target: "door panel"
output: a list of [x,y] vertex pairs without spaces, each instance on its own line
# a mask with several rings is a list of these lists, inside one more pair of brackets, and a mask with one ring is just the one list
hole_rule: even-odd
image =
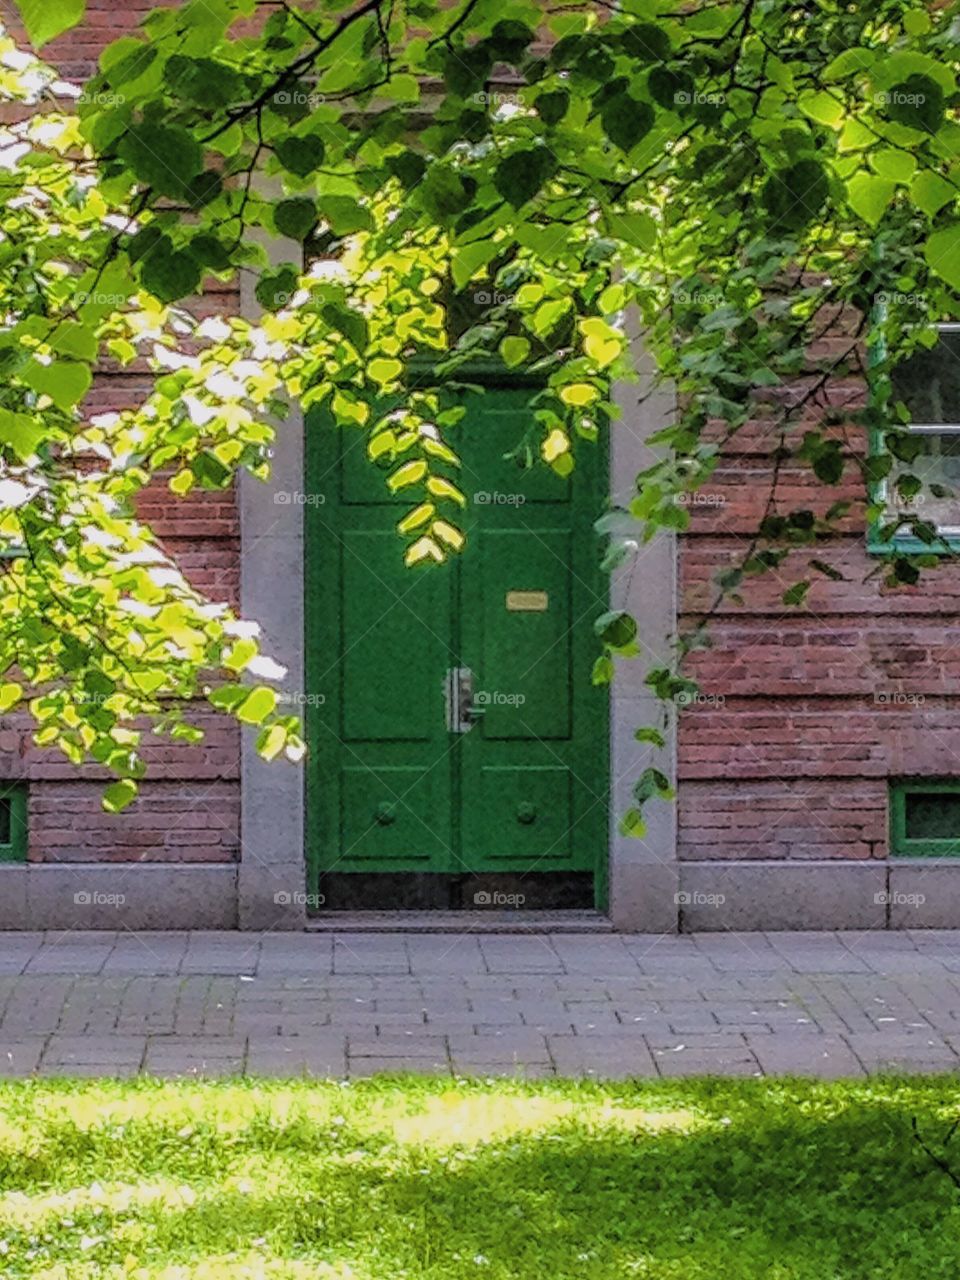
[[[595,651],[589,620],[606,609],[593,524],[601,500],[604,456],[600,448],[581,446],[573,476],[561,478],[540,463],[521,465],[541,436],[528,404],[536,389],[522,385],[470,394],[467,414],[450,440],[462,458],[461,486],[468,496],[465,551],[442,567],[406,570],[395,524],[409,500],[388,495],[381,476],[367,461],[361,432],[338,431],[317,412],[308,416],[308,475],[325,500],[307,506],[308,680],[308,771],[308,835],[313,886],[328,872],[537,873],[599,871],[607,846],[607,698],[589,682]],[[453,733],[447,724],[444,690],[446,672],[463,666],[471,673],[475,720],[467,733]]]
[[441,679],[448,648],[437,627],[449,633],[448,583],[442,574],[397,573],[398,538],[393,527],[382,530],[346,530],[341,537],[341,628],[339,643],[342,688],[351,695],[341,699],[341,731],[345,742],[427,742],[435,738],[443,715]]
[[[479,691],[475,700],[483,707],[482,731],[484,739],[570,739],[571,730],[571,647],[570,536],[566,531],[534,526],[527,528],[487,530],[473,534],[479,563],[479,593],[473,597],[482,628],[474,686]],[[474,628],[468,616],[463,629],[472,641]]]

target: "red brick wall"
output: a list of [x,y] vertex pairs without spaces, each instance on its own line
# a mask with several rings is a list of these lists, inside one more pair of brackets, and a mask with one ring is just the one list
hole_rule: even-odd
[[[205,743],[195,747],[146,736],[142,751],[150,770],[136,802],[121,815],[106,815],[101,806],[103,772],[93,768],[76,769],[65,758],[32,745],[27,716],[8,716],[0,724],[0,777],[29,781],[29,858],[33,861],[228,861],[239,857],[239,733],[234,725],[201,705],[188,718],[206,730]],[[239,532],[235,493],[199,493],[179,500],[160,482],[143,494],[139,509],[197,589],[236,605],[239,592]],[[42,56],[70,80],[81,82],[95,71],[100,52],[109,42],[134,29],[158,0],[88,0],[86,22],[46,47]],[[151,382],[144,372],[120,372],[104,366],[84,406],[90,415],[135,405],[147,394]],[[202,313],[239,309],[238,294],[216,285],[199,304]],[[9,23],[11,6],[6,6],[5,18]]]
[[[960,569],[947,565],[924,574],[918,587],[890,589],[883,584],[877,557],[867,554],[860,481],[851,464],[842,485],[828,489],[799,465],[783,469],[774,510],[807,509],[822,512],[841,496],[861,500],[835,535],[814,550],[797,550],[778,572],[746,581],[741,605],[724,602],[711,625],[712,649],[696,655],[689,668],[701,683],[702,697],[681,713],[679,739],[680,855],[681,859],[866,859],[886,857],[888,778],[960,775]],[[680,540],[681,623],[688,627],[715,599],[715,573],[741,558],[764,510],[772,476],[770,432],[758,423],[749,425],[728,448],[709,490],[714,504],[693,506],[690,531]],[[780,600],[786,587],[809,574],[814,583],[803,608],[785,608]],[[836,384],[831,398],[854,406],[863,400],[863,383]],[[845,581],[833,582],[808,571],[813,555],[842,572]]]

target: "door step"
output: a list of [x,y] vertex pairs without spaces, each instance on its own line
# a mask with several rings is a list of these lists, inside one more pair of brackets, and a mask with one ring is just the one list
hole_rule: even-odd
[[607,917],[594,910],[530,911],[431,911],[387,911],[327,912],[312,917],[306,927],[308,932],[473,933],[523,934],[528,933],[613,933],[613,925]]

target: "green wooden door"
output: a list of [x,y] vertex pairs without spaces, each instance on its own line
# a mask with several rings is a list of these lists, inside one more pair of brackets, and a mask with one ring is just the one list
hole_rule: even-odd
[[530,388],[519,385],[473,394],[454,441],[464,464],[458,480],[469,498],[463,521],[469,539],[463,553],[444,566],[406,570],[394,525],[410,499],[390,496],[365,454],[365,433],[338,432],[315,414],[308,423],[307,552],[307,725],[310,744],[307,831],[313,883],[327,872],[600,872],[605,862],[608,805],[606,697],[588,679],[596,651],[589,620],[605,609],[593,523],[599,506],[603,460],[600,449],[583,448],[573,477],[562,479],[541,464],[528,469],[510,456],[530,426]]

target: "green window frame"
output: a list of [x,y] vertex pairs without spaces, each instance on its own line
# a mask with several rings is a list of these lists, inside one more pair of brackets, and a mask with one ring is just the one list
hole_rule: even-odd
[[27,855],[27,788],[22,784],[12,783],[0,783],[0,806],[4,811],[0,816],[0,862],[25,862]]
[[[883,517],[870,521],[867,528],[867,549],[869,554],[889,556],[908,554],[916,554],[948,556],[960,553],[960,528],[945,527],[941,536],[937,542],[929,544],[908,533],[898,533],[891,539],[883,539],[880,534]],[[876,371],[886,357],[886,344],[882,337],[870,347],[868,355],[869,394],[874,403],[877,388],[880,384]],[[875,425],[870,425],[868,437],[868,454],[872,457],[880,456],[884,452],[883,431]],[[954,429],[960,435],[960,408],[958,408],[958,422],[941,424],[908,424],[919,431],[946,433]],[[868,497],[872,505],[882,505],[885,501],[886,481],[880,480],[868,483]],[[945,321],[937,326],[942,331],[960,332],[960,324]]]
[[956,838],[924,838],[910,837],[907,831],[907,801],[912,794],[932,794],[960,795],[960,779],[911,779],[890,782],[889,799],[889,857],[960,857],[960,829]]

